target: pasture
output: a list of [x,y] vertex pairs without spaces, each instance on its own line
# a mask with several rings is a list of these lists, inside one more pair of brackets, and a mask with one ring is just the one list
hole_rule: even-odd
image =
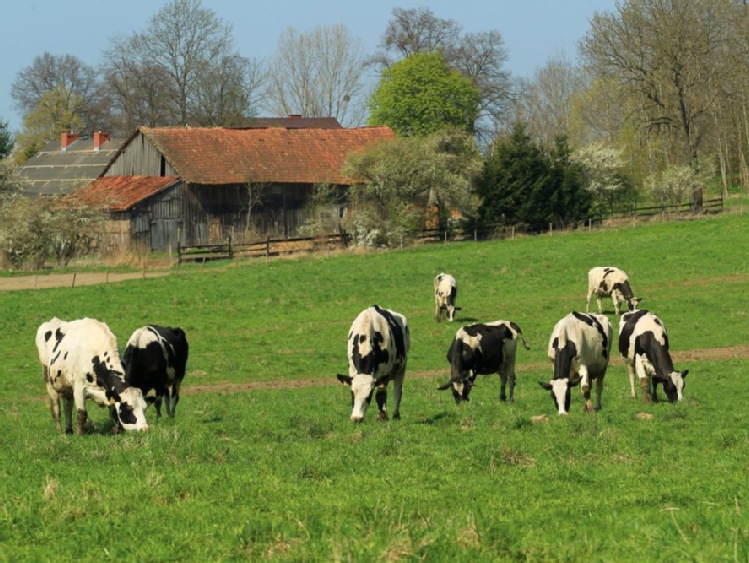
[[[186,267],[178,275],[95,286],[0,293],[0,348],[3,360],[0,396],[0,560],[171,560],[408,561],[569,560],[749,561],[749,385],[749,236],[749,215],[727,215],[702,220],[501,241],[428,246],[399,251]],[[33,341],[37,326],[54,315],[67,320],[88,316],[107,322],[123,346],[134,329],[148,322],[183,327],[191,344],[188,369],[176,418],[157,421],[149,409],[150,432],[112,436],[106,411],[89,402],[90,433],[79,438],[55,433]],[[552,376],[545,349],[554,323],[571,310],[585,310],[586,272],[595,265],[615,265],[628,272],[634,292],[667,323],[676,369],[690,369],[682,404],[646,404],[630,398],[626,370],[614,345],[600,413],[584,414],[579,388],[574,389],[570,416],[557,416],[551,398],[536,382]],[[346,336],[354,316],[374,302],[408,316],[412,342],[399,421],[377,422],[373,406],[362,425],[350,422],[350,392],[334,376],[346,372]],[[532,349],[518,348],[518,378],[514,403],[500,403],[498,377],[480,377],[468,403],[456,406],[450,393],[435,390],[450,377],[445,352],[459,325],[499,319],[517,321]],[[432,280],[441,271],[455,275],[459,286],[456,322],[434,323]],[[618,330],[609,298],[603,308]]]

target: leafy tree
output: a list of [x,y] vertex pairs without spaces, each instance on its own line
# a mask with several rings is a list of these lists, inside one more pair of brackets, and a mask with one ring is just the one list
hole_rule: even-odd
[[614,211],[617,207],[621,207],[634,199],[635,193],[631,183],[627,179],[622,171],[623,167],[622,153],[621,149],[610,147],[600,143],[593,143],[576,151],[572,156],[573,161],[579,165],[581,169],[585,188],[590,194],[597,211]]
[[380,51],[369,62],[383,68],[389,68],[398,61],[416,54],[439,52],[450,69],[456,70],[471,81],[478,91],[478,110],[473,128],[480,139],[490,139],[495,135],[504,114],[505,107],[511,96],[509,73],[503,68],[507,55],[501,34],[496,30],[463,34],[461,27],[453,20],[436,17],[429,8],[421,7],[411,9],[395,8],[380,44]]
[[469,80],[456,71],[450,70],[439,53],[414,54],[382,72],[381,82],[370,99],[369,125],[388,125],[401,136],[424,136],[451,126],[472,133],[478,110],[478,92]]
[[496,141],[492,151],[486,161],[478,190],[483,199],[482,205],[479,211],[480,223],[487,224],[502,223],[510,225],[523,224],[535,229],[546,227],[549,223],[561,227],[584,217],[590,207],[590,198],[584,189],[581,169],[571,158],[571,152],[565,137],[557,137],[553,150],[547,153],[540,145],[532,140],[524,124],[518,122],[507,137]]
[[363,85],[364,60],[361,41],[353,36],[344,25],[318,27],[307,33],[298,33],[292,28],[288,28],[279,39],[276,53],[270,65],[268,91],[263,105],[276,115],[302,114],[306,117],[335,117],[341,123],[360,123],[362,118],[361,96]]
[[15,143],[13,136],[9,128],[7,121],[0,121],[0,161],[10,155],[14,147]]
[[70,94],[60,86],[46,93],[42,96],[34,109],[24,117],[22,129],[17,138],[18,148],[17,162],[21,164],[34,155],[48,142],[60,138],[61,133],[67,131],[80,131],[84,124],[81,115],[71,108]]
[[99,103],[99,84],[95,69],[72,55],[56,55],[46,52],[39,56],[35,57],[31,65],[19,72],[11,87],[11,96],[15,101],[17,109],[26,116],[39,108],[50,95],[50,92],[55,92],[55,104],[59,106],[58,111],[65,112],[74,117],[80,122],[82,127],[91,128],[100,127],[106,113]]
[[687,201],[701,200],[701,193],[712,172],[709,167],[698,167],[686,165],[675,165],[648,177],[645,182],[645,189],[653,200],[657,203],[664,206],[679,205]]
[[384,142],[364,152],[351,155],[347,161],[344,171],[350,177],[360,179],[361,183],[351,188],[349,194],[352,210],[348,225],[360,243],[370,245],[393,245],[410,236],[413,231],[424,227],[436,215],[443,227],[451,214],[474,215],[478,206],[473,186],[475,178],[480,171],[480,159],[473,147],[472,141],[466,133],[454,130],[444,130],[424,138],[418,137],[399,138]]

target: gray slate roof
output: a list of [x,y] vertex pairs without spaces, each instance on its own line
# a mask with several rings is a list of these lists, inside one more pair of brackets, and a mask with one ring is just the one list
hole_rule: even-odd
[[97,178],[124,143],[125,138],[111,138],[103,144],[98,152],[94,151],[92,138],[80,138],[67,147],[67,151],[60,151],[60,140],[53,141],[44,146],[39,154],[29,159],[20,171],[30,186],[25,193],[32,196],[45,195],[59,195],[69,193]]

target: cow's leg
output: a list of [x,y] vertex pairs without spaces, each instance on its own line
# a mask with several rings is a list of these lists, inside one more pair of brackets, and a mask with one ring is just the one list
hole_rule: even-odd
[[376,388],[375,393],[375,397],[378,409],[378,416],[379,420],[387,420],[388,416],[386,410],[386,405],[387,391],[385,386]]
[[172,389],[170,404],[171,409],[167,413],[170,418],[174,418],[177,404],[180,398],[179,392],[181,384],[181,381],[176,381],[173,386]]
[[596,380],[596,403],[595,410],[601,410],[602,406],[602,401],[601,403],[602,396],[604,376],[606,374],[601,374]]
[[51,384],[47,367],[43,366],[43,373],[47,390],[49,397],[49,401],[50,411],[56,426],[58,432],[62,432],[60,416],[60,395]]
[[590,304],[593,292],[593,290],[590,290],[589,288],[589,290],[586,297],[586,313],[589,313]]
[[[84,427],[87,421],[87,412],[85,406],[85,402],[86,396],[84,387],[80,384],[74,384],[73,389],[73,395],[71,405],[70,407],[72,412],[72,402],[74,402],[77,409],[77,422],[76,435],[83,435],[84,431]],[[66,403],[66,411],[68,407]]]
[[597,301],[598,309],[599,314],[602,314],[602,297],[601,295],[597,295],[596,297]]
[[441,309],[440,304],[437,298],[435,298],[435,322],[440,322],[441,318]]
[[635,380],[636,376],[635,371],[634,364],[627,363],[627,367],[630,385],[631,391],[631,398],[636,398],[635,384]]
[[593,410],[593,406],[592,402],[590,398],[590,376],[586,367],[582,365],[579,370],[579,374],[582,378],[581,385],[581,393],[583,394],[585,401],[584,408],[586,412],[590,412]]
[[612,300],[613,302],[615,315],[619,316],[620,314],[620,301],[616,295],[612,293]]
[[[63,404],[65,420],[65,434],[73,434],[73,424],[72,419],[74,402],[72,397],[68,396],[63,398]],[[59,409],[58,411],[58,427],[59,425]],[[59,402],[58,404],[58,410],[59,408]]]
[[640,380],[640,384],[643,395],[643,402],[651,402],[651,396],[649,378],[646,368],[640,355],[635,355],[635,370]]
[[394,404],[393,419],[400,419],[400,407],[402,396],[402,390],[404,377],[405,373],[401,373],[394,378],[393,383],[393,394]]
[[657,382],[654,378],[650,377],[651,386],[652,392],[652,398],[653,402],[658,402],[659,400],[657,394]]

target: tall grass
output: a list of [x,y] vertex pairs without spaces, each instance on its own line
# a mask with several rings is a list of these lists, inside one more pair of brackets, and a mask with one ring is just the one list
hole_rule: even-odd
[[[438,245],[395,252],[182,268],[179,275],[105,285],[0,294],[0,337],[4,384],[0,389],[0,559],[222,560],[226,559],[333,560],[742,560],[749,559],[746,473],[749,451],[745,347],[747,342],[749,217],[738,215],[684,223],[658,224],[610,231],[521,238],[510,241]],[[112,436],[106,412],[91,405],[92,432],[82,437],[57,435],[49,414],[33,341],[37,325],[54,315],[69,319],[90,315],[107,322],[123,343],[134,329],[148,322],[183,326],[192,345],[183,397],[174,420],[152,421],[150,433]],[[570,417],[556,417],[550,397],[535,382],[551,376],[544,350],[553,324],[570,310],[585,308],[586,270],[595,265],[617,265],[629,273],[634,291],[666,322],[679,369],[690,369],[683,404],[644,404],[630,399],[625,367],[615,361],[607,375],[602,412],[586,416],[577,393]],[[346,370],[346,334],[356,313],[374,303],[405,313],[411,325],[412,343],[400,421],[377,423],[370,412],[363,425],[351,425],[349,389],[335,384],[335,373]],[[517,321],[533,349],[518,351],[519,377],[515,403],[500,403],[497,377],[480,378],[470,403],[459,406],[435,387],[447,379],[446,349],[460,323],[501,319]],[[456,323],[434,323],[431,282],[441,270],[457,277],[461,310]],[[295,385],[284,389],[261,386],[286,381]],[[603,305],[614,320],[610,300]]]

